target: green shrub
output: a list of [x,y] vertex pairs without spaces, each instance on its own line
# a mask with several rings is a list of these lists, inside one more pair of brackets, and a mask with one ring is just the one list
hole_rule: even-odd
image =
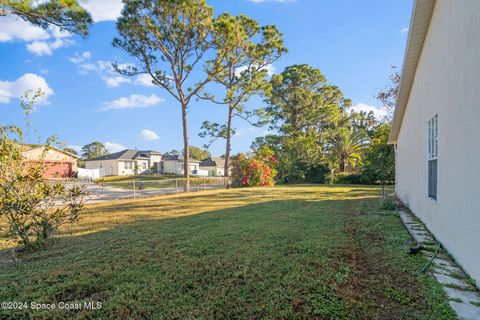
[[337,184],[365,184],[365,182],[361,174],[352,173],[348,173],[344,172],[345,173],[340,173],[335,175],[333,182]]
[[322,184],[327,182],[330,173],[330,169],[326,164],[320,163],[312,164],[308,164],[304,162],[299,161],[293,163],[288,166],[280,178],[282,179],[288,178],[290,183],[317,183]]
[[330,172],[330,168],[327,165],[323,164],[317,164],[310,166],[307,170],[305,174],[305,182],[316,183],[324,183],[326,182]]

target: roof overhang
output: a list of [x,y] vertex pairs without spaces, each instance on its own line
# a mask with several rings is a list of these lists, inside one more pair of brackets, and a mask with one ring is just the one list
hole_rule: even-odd
[[[80,159],[81,158],[77,155],[73,154],[69,152],[54,146],[50,145],[49,144],[48,149],[54,150],[58,152],[62,153],[76,159]],[[33,146],[28,147],[22,152],[26,152],[37,149],[45,148],[45,145],[35,145]]]
[[398,95],[389,140],[389,144],[395,144],[397,141],[410,94],[418,64],[422,51],[435,5],[436,0],[415,0],[410,24],[407,45],[403,63]]

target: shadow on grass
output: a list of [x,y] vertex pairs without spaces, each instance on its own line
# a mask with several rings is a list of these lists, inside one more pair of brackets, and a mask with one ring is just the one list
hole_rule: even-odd
[[[0,316],[61,318],[67,315],[71,318],[159,318],[182,319],[207,318],[351,318],[358,315],[375,317],[375,309],[386,304],[392,310],[403,306],[395,298],[384,295],[382,289],[387,280],[380,275],[373,275],[369,283],[358,287],[358,295],[350,296],[350,291],[339,290],[350,276],[357,282],[362,282],[353,269],[351,262],[343,254],[348,247],[361,252],[358,256],[358,265],[372,261],[378,261],[378,267],[388,271],[396,260],[384,251],[383,246],[399,251],[404,244],[388,242],[389,233],[379,237],[357,236],[380,251],[365,251],[363,247],[355,247],[350,226],[357,223],[359,201],[366,201],[373,206],[374,189],[366,187],[366,191],[344,192],[311,192],[306,190],[291,200],[273,200],[252,193],[249,199],[258,203],[248,204],[228,194],[215,197],[227,209],[210,209],[217,204],[203,204],[195,215],[170,217],[161,215],[161,200],[127,203],[115,208],[93,207],[88,214],[113,219],[109,224],[104,220],[105,226],[93,221],[93,229],[75,229],[73,233],[92,232],[88,234],[56,238],[47,250],[22,256],[23,261],[17,268],[9,267],[0,271],[0,295],[4,301],[32,301],[48,303],[63,301],[101,301],[104,306],[101,310],[53,311],[37,311],[25,310],[10,314],[0,310]],[[375,229],[367,232],[382,233],[379,222],[387,223],[389,232],[406,240],[408,236],[393,217],[375,217]],[[399,318],[409,319],[432,311],[420,302],[416,312],[408,302]],[[185,195],[171,199],[174,203],[193,206],[202,197]],[[402,282],[411,283],[412,269],[407,282],[405,273],[392,272],[396,283]],[[279,197],[292,191],[279,188],[272,191]],[[121,215],[129,216],[118,225],[113,221]],[[414,299],[410,292],[400,292],[410,299]],[[371,298],[368,294],[377,294],[382,297]],[[379,252],[383,259],[375,260]]]

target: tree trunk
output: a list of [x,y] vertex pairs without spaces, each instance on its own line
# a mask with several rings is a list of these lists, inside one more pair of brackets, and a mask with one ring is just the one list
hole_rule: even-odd
[[185,177],[184,186],[184,191],[189,193],[190,189],[190,178],[189,157],[189,144],[188,137],[187,116],[187,105],[184,103],[182,103],[182,116],[183,128],[184,150],[184,179]]
[[339,167],[341,173],[342,171],[342,174],[345,170],[345,161],[343,157],[343,155],[340,160]]
[[225,161],[224,170],[224,177],[229,177],[229,162],[231,147],[231,143],[232,123],[233,112],[233,108],[230,104],[228,114],[227,130],[226,143]]

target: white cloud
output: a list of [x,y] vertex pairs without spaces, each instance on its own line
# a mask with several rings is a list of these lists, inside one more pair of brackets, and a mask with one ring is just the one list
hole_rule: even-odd
[[55,38],[55,40],[53,41],[35,41],[27,45],[27,50],[35,54],[40,56],[43,55],[48,55],[48,56],[52,55],[53,51],[54,50],[63,47],[67,46],[73,43],[73,40],[68,38],[63,39],[61,38]]
[[0,18],[0,42],[6,42],[19,40],[28,42],[27,46],[27,50],[37,55],[52,55],[53,50],[67,46],[73,43],[71,36],[68,32],[62,31],[57,27],[52,27],[46,30],[35,26],[17,17],[8,16]]
[[52,54],[52,50],[46,41],[35,41],[27,45],[27,50],[37,55],[50,55]]
[[70,61],[75,64],[79,64],[91,59],[91,53],[90,51],[86,51],[82,53],[80,53],[76,52],[74,56],[69,58],[69,62]]
[[111,153],[113,153],[121,151],[127,149],[126,147],[122,145],[117,143],[109,142],[108,141],[104,143],[106,149]]
[[141,138],[148,141],[158,140],[159,138],[159,136],[153,131],[147,129],[143,129],[140,133]]
[[79,69],[78,73],[83,75],[88,74],[88,73],[97,71],[97,67],[96,64],[92,63],[82,63],[84,64],[80,64],[78,68]]
[[[147,87],[154,86],[153,84],[149,83],[145,77],[139,76],[133,81],[132,79],[122,76],[115,72],[111,62],[109,61],[99,60],[94,62],[90,61],[91,57],[91,52],[87,51],[81,54],[77,53],[72,57],[68,60],[77,65],[78,71],[79,74],[84,75],[91,73],[97,73],[109,88],[114,88],[119,86],[124,83],[133,83],[137,85],[141,85]],[[133,67],[134,65],[130,63],[117,64],[120,69],[125,69],[129,67]]]
[[358,112],[363,111],[367,113],[371,112],[372,110],[374,114],[377,119],[381,119],[388,115],[388,112],[383,108],[378,108],[374,106],[368,105],[364,103],[358,103],[354,105],[349,109],[352,111]]
[[115,76],[113,77],[107,77],[103,78],[103,79],[107,85],[107,87],[112,88],[117,87],[123,83],[130,83],[131,81],[130,79],[120,76]]
[[67,149],[68,148],[75,150],[79,155],[81,152],[82,147],[78,145],[67,145]]
[[409,30],[409,28],[407,27],[403,27],[400,32],[401,33],[407,33]]
[[134,94],[127,97],[122,97],[118,99],[108,102],[103,103],[103,107],[100,108],[100,111],[104,111],[125,109],[148,108],[160,104],[165,100],[153,94],[149,96]]
[[[267,72],[267,76],[271,77],[271,76],[275,74],[275,66],[272,64],[270,64],[262,68],[262,70],[266,70]],[[238,78],[241,74],[241,73],[245,71],[249,67],[245,66],[242,66],[235,69],[235,74]]]
[[147,87],[155,87],[156,85],[152,83],[152,79],[150,75],[148,74],[142,74],[136,77],[134,84],[139,85]]
[[263,68],[267,70],[267,75],[270,76],[274,75],[276,70],[273,64],[270,64]]
[[48,104],[48,97],[54,94],[53,90],[49,86],[44,78],[35,74],[30,73],[26,73],[15,81],[0,81],[0,103],[9,103],[13,99],[19,99],[24,96],[25,92],[29,90],[35,93],[39,88],[45,94],[37,100],[39,104]]
[[0,20],[0,42],[4,42],[16,40],[28,41],[41,40],[48,40],[51,36],[47,31],[35,26],[30,23],[25,21],[22,19],[9,15],[11,16],[2,17]]
[[[79,71],[79,75],[80,74],[84,75],[93,72],[95,72],[101,75],[105,73],[109,74],[113,74],[113,68],[111,64],[111,62],[107,61],[99,60],[95,62],[91,62],[87,59],[84,59],[84,60],[78,63],[77,63]],[[76,57],[72,57],[76,61],[80,61],[75,59],[75,58]],[[71,57],[69,60],[73,62]]]
[[258,128],[252,127],[246,127],[248,128],[243,128],[238,130],[235,132],[235,136],[237,136],[237,137],[257,131]]
[[122,7],[123,7],[122,0],[84,0],[80,2],[84,8],[92,14],[92,17],[95,22],[108,21],[116,20],[120,16]]

